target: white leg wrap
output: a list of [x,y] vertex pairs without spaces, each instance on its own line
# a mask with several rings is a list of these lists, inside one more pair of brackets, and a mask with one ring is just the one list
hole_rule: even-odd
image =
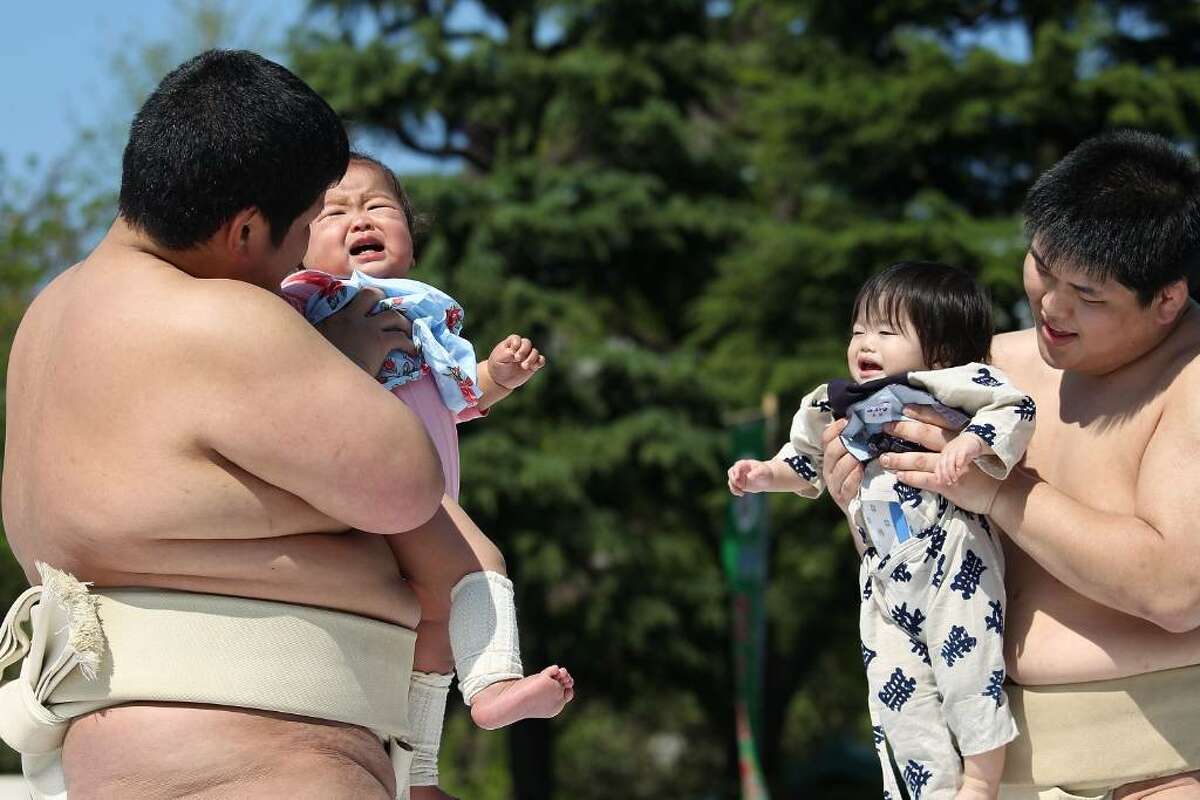
[[409,720],[413,750],[409,786],[437,786],[439,781],[438,758],[447,696],[453,674],[426,673],[414,671],[411,679],[409,697]]
[[466,705],[471,705],[474,696],[481,690],[499,681],[523,678],[513,587],[511,581],[499,573],[488,571],[470,573],[461,579],[452,590],[448,630],[460,688]]

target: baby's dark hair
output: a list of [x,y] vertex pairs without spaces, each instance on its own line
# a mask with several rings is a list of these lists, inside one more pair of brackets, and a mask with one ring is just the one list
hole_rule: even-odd
[[1134,130],[1120,130],[1102,134],[1082,143],[1039,178],[1026,197],[1024,208],[1026,233],[1041,259],[1052,268],[1061,262],[1097,280],[1112,279],[1135,292],[1141,305],[1148,305],[1158,290],[1182,278],[1194,289],[1200,269],[1200,162],[1161,136]]
[[410,234],[415,238],[419,232],[423,232],[426,221],[425,216],[417,213],[407,192],[394,172],[378,159],[360,151],[351,150],[349,154],[349,163],[364,163],[376,169],[385,177],[403,212]]
[[959,268],[935,262],[903,261],[891,265],[870,277],[861,288],[854,302],[852,318],[880,321],[900,327],[907,318],[920,342],[924,360],[930,368],[941,368],[988,360],[994,327],[991,302],[987,292],[970,274]]

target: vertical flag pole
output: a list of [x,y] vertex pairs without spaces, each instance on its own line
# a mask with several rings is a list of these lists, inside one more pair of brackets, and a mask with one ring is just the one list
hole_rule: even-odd
[[[766,630],[765,593],[768,569],[769,525],[766,498],[764,494],[747,494],[739,498],[731,498],[722,544],[723,561],[733,600],[733,639],[736,687],[735,702],[736,727],[742,800],[770,800],[759,758],[763,732],[762,726]],[[745,458],[764,460],[769,428],[773,428],[778,402],[773,394],[764,398],[762,413],[730,426],[732,461]]]

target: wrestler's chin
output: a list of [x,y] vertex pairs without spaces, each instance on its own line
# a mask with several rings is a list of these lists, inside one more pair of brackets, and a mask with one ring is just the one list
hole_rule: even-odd
[[1078,344],[1078,335],[1069,336],[1066,341],[1054,342],[1050,341],[1050,337],[1046,335],[1042,326],[1038,324],[1036,339],[1039,353],[1044,363],[1053,368],[1061,370],[1068,370],[1078,362],[1077,348]]

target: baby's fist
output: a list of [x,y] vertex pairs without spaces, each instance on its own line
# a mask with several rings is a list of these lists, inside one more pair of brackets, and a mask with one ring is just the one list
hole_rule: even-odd
[[756,460],[745,459],[737,461],[727,472],[729,490],[733,495],[741,497],[746,493],[755,493],[768,490],[771,484],[772,472],[770,466],[765,462]]
[[948,486],[956,484],[975,460],[985,454],[989,448],[981,438],[972,433],[960,433],[942,450],[935,470],[939,483]]
[[504,388],[512,390],[522,386],[539,370],[545,365],[546,360],[532,344],[530,340],[515,334],[511,334],[495,346],[489,356],[487,362],[490,376],[498,384]]

